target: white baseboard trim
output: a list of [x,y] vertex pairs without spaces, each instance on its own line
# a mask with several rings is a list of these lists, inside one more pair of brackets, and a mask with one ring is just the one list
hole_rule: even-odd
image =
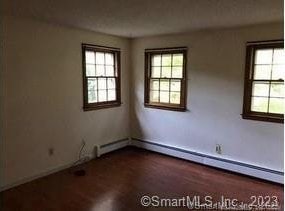
[[254,177],[274,182],[284,184],[284,172],[282,172],[253,165],[225,159],[212,156],[187,150],[175,147],[143,140],[134,138],[132,138],[130,145],[149,150],[172,156],[184,159],[206,165],[227,170]]
[[[75,162],[71,162],[73,163],[70,163],[53,168],[46,171],[43,171],[35,175],[23,178],[11,183],[0,187],[0,192],[7,190],[32,181],[49,175],[58,172],[69,168],[73,166],[74,166]],[[122,148],[128,145],[129,145],[129,138],[124,138],[126,139],[119,140],[106,144],[101,145],[95,147],[95,152],[93,152],[89,154],[84,155],[84,157],[87,156],[91,159],[95,158],[96,157],[100,157],[100,155]]]

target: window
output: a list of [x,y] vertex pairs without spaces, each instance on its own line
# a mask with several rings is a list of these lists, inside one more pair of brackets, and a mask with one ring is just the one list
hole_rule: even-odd
[[170,48],[168,49],[146,49],[145,54],[145,106],[149,107],[172,110],[182,111],[186,111],[186,62],[187,48]]
[[248,119],[276,122],[283,122],[284,118],[284,87],[285,65],[284,41],[269,41],[267,42],[253,42],[247,43],[246,54],[245,84],[244,91],[244,97],[243,118]]
[[83,78],[84,106],[84,110],[92,110],[109,107],[120,106],[121,102],[120,101],[120,50],[118,49],[106,47],[90,45],[86,44],[82,44],[83,62]]

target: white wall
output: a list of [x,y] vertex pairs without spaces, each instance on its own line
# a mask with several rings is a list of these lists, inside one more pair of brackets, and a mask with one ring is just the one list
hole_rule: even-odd
[[[283,124],[246,120],[241,118],[243,99],[243,84],[245,57],[245,42],[252,41],[284,38],[282,24],[272,24],[232,29],[200,31],[187,34],[149,37],[132,40],[132,75],[131,82],[132,90],[131,109],[132,137],[154,142],[173,146],[215,156],[220,156],[214,152],[217,143],[222,145],[222,153],[221,157],[271,169],[283,171]],[[143,103],[144,97],[144,49],[149,48],[179,47],[188,46],[187,68],[188,78],[187,105],[188,111],[184,112],[168,111],[144,107]]]
[[[71,163],[77,159],[79,149],[83,138],[87,143],[86,153],[92,153],[94,145],[106,143],[129,137],[129,85],[128,87],[130,41],[127,39],[40,22],[9,17],[4,17],[4,69],[2,81],[4,85],[4,101],[0,102],[4,109],[1,113],[1,118],[4,123],[3,152],[2,157],[4,165],[0,171],[4,173],[4,181],[1,179],[1,186],[14,183]],[[83,104],[81,42],[121,48],[122,70],[122,106],[113,108],[84,112],[82,108]],[[55,149],[53,157],[48,155],[48,150],[51,146]]]

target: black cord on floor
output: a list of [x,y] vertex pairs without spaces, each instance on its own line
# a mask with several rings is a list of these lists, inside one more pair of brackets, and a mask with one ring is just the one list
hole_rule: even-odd
[[81,167],[73,171],[73,168],[90,160],[90,159],[88,156],[82,157],[83,148],[84,149],[86,144],[84,140],[83,139],[83,143],[80,149],[78,157],[78,160],[74,162],[74,163],[71,167],[70,169],[71,173],[75,174],[77,176],[84,176],[86,173],[85,169],[83,169],[82,165]]

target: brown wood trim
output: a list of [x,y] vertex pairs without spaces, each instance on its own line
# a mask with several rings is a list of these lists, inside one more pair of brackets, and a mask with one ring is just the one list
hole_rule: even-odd
[[150,67],[150,61],[149,63],[150,58],[150,54],[146,52],[145,53],[145,71],[144,86],[144,103],[147,104],[148,104],[149,100],[149,80],[148,82],[149,75],[149,71],[148,71]]
[[151,48],[145,49],[145,52],[148,53],[163,53],[168,52],[175,53],[176,51],[180,52],[179,51],[187,50],[187,47],[167,47],[165,48]]
[[182,92],[181,93],[181,98],[182,98],[180,107],[184,109],[184,111],[186,111],[187,99],[187,83],[188,85],[187,76],[187,49],[185,50],[183,50],[183,75],[181,87]]
[[278,42],[282,43],[285,41],[282,39],[275,39],[271,40],[267,40],[263,41],[265,40],[259,41],[249,41],[245,44],[248,45],[261,45],[259,44],[264,45],[262,44],[266,45],[270,44],[271,43],[278,43]]
[[260,121],[264,121],[278,123],[284,123],[284,118],[282,117],[276,117],[263,115],[253,114],[255,113],[252,113],[248,114],[242,114],[242,118],[245,119]]
[[279,123],[284,123],[284,115],[271,113],[257,112],[251,111],[251,107],[252,87],[252,81],[254,77],[254,60],[255,52],[257,49],[276,48],[284,48],[284,40],[269,40],[267,41],[266,41],[247,42],[246,47],[246,57],[244,81],[244,90],[243,105],[243,109],[242,118],[244,119],[248,119],[260,121],[265,121]]
[[[121,105],[121,67],[120,54],[120,50],[119,48],[115,48],[90,44],[82,43],[82,59],[83,79],[83,109],[84,111],[88,111],[100,109],[113,107],[117,107]],[[110,53],[114,54],[114,63],[117,74],[115,78],[116,82],[116,96],[117,96],[115,101],[111,101],[92,103],[88,103],[88,99],[87,80],[86,74],[85,55],[85,51],[88,50],[98,52]]]
[[118,63],[114,66],[117,67],[117,73],[118,75],[116,79],[117,79],[116,88],[117,99],[116,101],[120,106],[121,102],[121,52],[119,51],[118,50],[117,54],[114,55],[118,58],[115,59],[115,63]]
[[103,104],[96,104],[96,108],[95,106],[89,106],[83,107],[84,112],[85,111],[89,111],[101,109],[114,107],[118,107],[121,106],[122,103],[114,102],[116,103],[107,104],[109,103]]
[[120,48],[111,47],[107,46],[97,45],[92,44],[82,43],[82,46],[86,46],[84,47],[88,48],[102,50],[102,49],[105,50],[120,51]]
[[153,108],[165,110],[179,111],[184,112],[188,110],[184,107],[171,106],[168,104],[169,105],[157,104],[149,104],[145,103],[144,106],[149,108]]
[[[162,109],[166,110],[179,111],[186,111],[187,95],[187,48],[185,47],[180,47],[176,48],[168,48],[150,49],[146,49],[145,52],[145,80],[144,99],[144,103],[145,107]],[[175,53],[182,53],[183,55],[183,77],[179,80],[181,80],[181,88],[180,97],[181,99],[180,104],[162,103],[151,103],[149,94],[150,88],[150,78],[151,56],[154,54],[173,54]],[[166,79],[170,79],[172,78],[168,78]]]
[[244,84],[244,88],[243,111],[243,115],[241,116],[249,116],[247,115],[250,111],[250,106],[251,98],[250,100],[251,92],[251,84],[248,79],[249,79],[251,74],[250,73],[251,69],[252,55],[252,50],[251,46],[247,46],[246,49],[246,60],[245,67]]

